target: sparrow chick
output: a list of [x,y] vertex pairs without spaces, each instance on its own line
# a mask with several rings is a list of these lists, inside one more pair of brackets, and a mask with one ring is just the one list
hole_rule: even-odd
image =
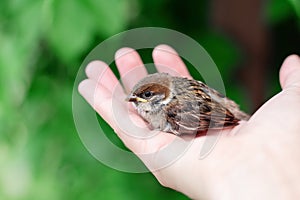
[[151,129],[156,129],[178,135],[183,134],[195,134],[200,131],[204,131],[210,128],[213,129],[221,129],[225,127],[233,126],[237,125],[240,120],[246,120],[250,117],[240,110],[237,104],[215,90],[206,85],[200,81],[187,79],[182,77],[173,77],[166,73],[156,73],[147,76],[136,84],[126,100],[133,103],[140,116],[149,123]]

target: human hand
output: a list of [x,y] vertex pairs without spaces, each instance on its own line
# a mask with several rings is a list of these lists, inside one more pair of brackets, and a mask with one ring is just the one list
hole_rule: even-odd
[[[300,177],[298,170],[300,163],[300,140],[299,135],[300,131],[298,110],[300,110],[300,61],[298,56],[291,56],[284,63],[280,72],[280,80],[283,91],[276,95],[261,107],[251,118],[248,122],[244,122],[234,128],[221,130],[222,134],[217,143],[209,155],[203,159],[199,159],[199,154],[205,140],[215,136],[220,131],[213,131],[209,135],[193,138],[188,138],[190,146],[171,164],[164,166],[174,155],[174,151],[182,150],[166,148],[175,142],[178,148],[183,144],[185,150],[186,138],[181,138],[172,134],[161,132],[155,134],[147,129],[147,125],[124,100],[126,95],[115,76],[106,64],[100,61],[94,61],[87,66],[86,71],[88,78],[79,85],[79,90],[82,95],[105,120],[109,123],[127,147],[137,154],[159,181],[163,185],[182,192],[192,198],[227,199],[258,199],[295,198],[295,195],[299,195]],[[128,92],[141,78],[145,77],[147,73],[139,56],[133,49],[123,48],[116,53],[116,63],[120,73],[125,90]],[[167,72],[173,75],[191,77],[184,64],[175,51],[166,45],[160,45],[153,50],[153,59],[159,72]],[[114,110],[118,110],[118,114],[122,118],[128,116],[138,128],[134,129],[128,128],[128,124],[115,121]],[[147,138],[135,137],[136,134],[141,136],[152,135]],[[130,131],[136,132],[131,136]]]

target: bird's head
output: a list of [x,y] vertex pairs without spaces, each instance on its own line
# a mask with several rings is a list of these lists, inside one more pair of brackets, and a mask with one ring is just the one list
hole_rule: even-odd
[[126,99],[127,101],[132,102],[134,103],[137,108],[139,112],[142,111],[147,113],[150,112],[158,112],[164,104],[166,104],[171,94],[170,85],[170,77],[172,77],[167,74],[163,73],[159,73],[155,74],[149,75],[143,79],[138,83],[136,85]]

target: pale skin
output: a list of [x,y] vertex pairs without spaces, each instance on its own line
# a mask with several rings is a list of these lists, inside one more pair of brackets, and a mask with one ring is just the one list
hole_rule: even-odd
[[[252,116],[248,122],[243,122],[234,128],[224,129],[220,138],[208,156],[203,159],[199,159],[199,151],[207,136],[196,137],[188,150],[174,162],[166,167],[153,171],[156,165],[163,161],[164,156],[157,156],[161,149],[165,147],[178,137],[169,133],[161,132],[153,137],[143,140],[133,137],[124,132],[113,116],[112,99],[118,98],[120,109],[128,109],[128,103],[124,101],[128,92],[140,79],[146,76],[147,72],[137,52],[128,48],[122,48],[116,54],[116,63],[125,88],[121,88],[116,77],[106,64],[100,61],[95,61],[89,64],[86,69],[87,79],[81,82],[79,86],[79,92],[110,125],[128,148],[138,155],[162,185],[181,192],[194,199],[300,199],[300,58],[296,55],[289,56],[282,65],[280,72],[280,83],[283,90],[262,105]],[[166,45],[160,45],[153,50],[153,59],[158,71],[174,74],[174,70],[182,76],[192,78],[183,62],[174,50]],[[149,131],[146,124],[131,107],[128,115],[135,124]],[[147,153],[154,153],[154,159],[142,157]],[[125,75],[134,69],[134,77]]]

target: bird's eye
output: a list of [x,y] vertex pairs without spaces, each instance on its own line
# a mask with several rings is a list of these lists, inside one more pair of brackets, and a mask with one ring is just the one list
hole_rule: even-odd
[[149,97],[153,96],[153,92],[149,91],[147,91],[143,93],[143,97],[147,98],[151,98]]

